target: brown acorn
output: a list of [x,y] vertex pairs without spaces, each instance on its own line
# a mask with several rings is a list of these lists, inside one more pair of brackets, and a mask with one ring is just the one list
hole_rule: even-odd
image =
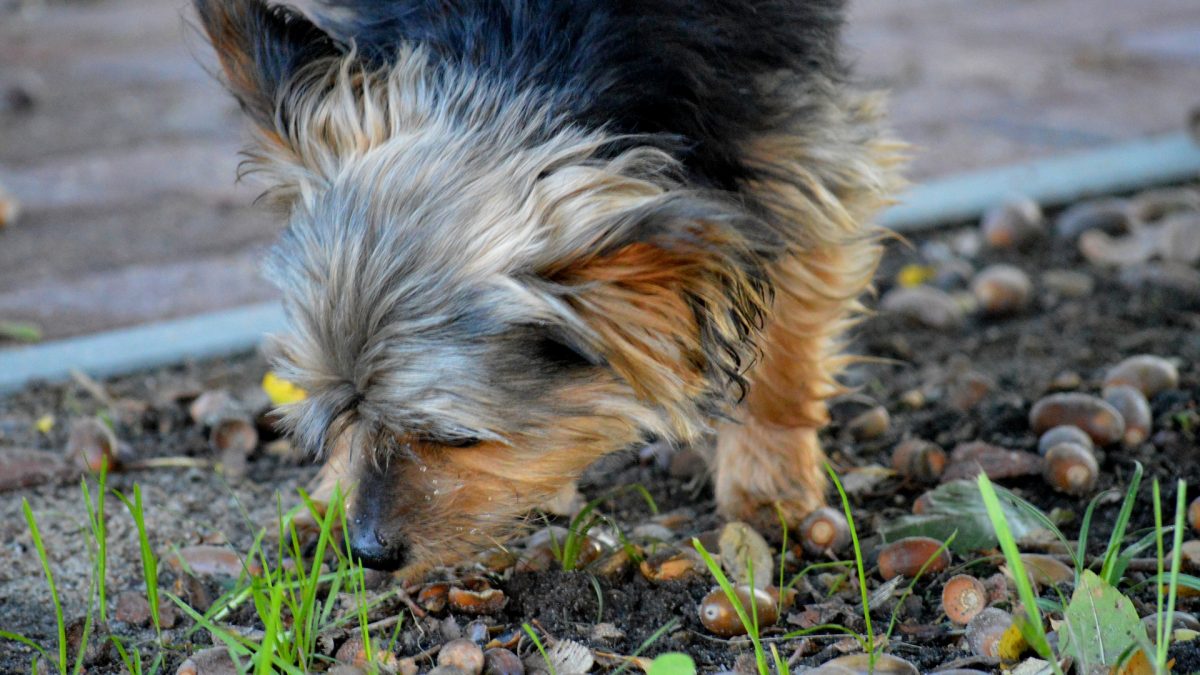
[[979,304],[980,309],[988,316],[999,316],[1019,312],[1029,304],[1033,296],[1033,285],[1028,275],[1017,267],[999,264],[990,266],[981,271],[972,281],[971,290]]
[[[721,588],[716,588],[704,597],[699,606],[699,615],[702,623],[713,634],[724,637],[732,637],[746,634],[746,629],[729,598]],[[754,589],[744,586],[733,589],[748,617],[752,616],[750,602],[754,602],[760,627],[775,625],[778,619],[776,600],[763,589]]]
[[820,554],[827,551],[837,552],[844,548],[850,541],[850,535],[847,520],[841,511],[828,507],[821,507],[810,514],[802,521],[798,535],[802,540],[805,550],[812,554]]
[[1059,393],[1042,398],[1033,407],[1030,413],[1030,424],[1034,432],[1040,434],[1054,427],[1064,425],[1076,426],[1088,434],[1097,445],[1102,446],[1122,440],[1124,433],[1124,422],[1119,412],[1107,403],[1096,397],[1080,393]]
[[1162,391],[1177,388],[1179,381],[1178,369],[1169,360],[1153,355],[1144,354],[1126,358],[1108,371],[1103,382],[1104,389],[1120,385],[1132,386],[1149,398]]
[[960,574],[953,577],[947,581],[943,587],[942,598],[942,607],[948,618],[953,622],[960,625],[966,625],[977,615],[986,608],[988,601],[988,594],[986,588],[982,582],[973,576]]
[[1123,441],[1127,447],[1137,446],[1149,437],[1152,424],[1152,412],[1148,401],[1141,391],[1129,385],[1117,385],[1104,389],[1104,400],[1116,409],[1122,416],[1125,426]]
[[1200,497],[1196,497],[1189,505],[1187,513],[1187,518],[1190,525],[1196,532],[1200,532]]
[[940,572],[950,565],[950,553],[946,550],[942,550],[943,543],[931,538],[918,536],[901,539],[886,546],[879,552],[878,563],[880,575],[886,581],[898,576],[915,577],[924,566],[925,574]]
[[986,212],[980,224],[980,230],[988,246],[999,249],[1022,248],[1042,237],[1045,232],[1043,212],[1038,203],[1030,199],[1022,197],[1010,200]]
[[474,615],[481,615],[494,614],[504,607],[507,600],[504,593],[498,589],[486,588],[478,590],[470,590],[456,587],[452,587],[448,590],[447,597],[450,606],[457,611]]
[[965,634],[968,645],[976,655],[991,658],[999,658],[1000,643],[1004,634],[1013,623],[1013,619],[1009,613],[999,608],[990,607],[983,610],[968,623]]
[[936,444],[920,439],[909,439],[897,445],[892,454],[892,468],[901,476],[910,480],[922,482],[931,482],[937,480],[942,474],[946,466],[947,456],[944,450]]
[[67,445],[67,454],[74,458],[76,462],[91,472],[112,471],[118,467],[118,442],[112,430],[97,418],[90,417],[74,420],[71,424]]
[[1086,448],[1076,443],[1066,442],[1051,447],[1047,452],[1045,458],[1044,478],[1048,484],[1056,490],[1069,494],[1079,496],[1088,494],[1095,488],[1099,475],[1098,464],[1093,454]]
[[1039,438],[1038,445],[1038,454],[1044,456],[1051,446],[1069,442],[1079,444],[1090,450],[1094,450],[1094,445],[1090,436],[1077,427],[1069,425],[1061,425],[1052,428],[1043,433]]

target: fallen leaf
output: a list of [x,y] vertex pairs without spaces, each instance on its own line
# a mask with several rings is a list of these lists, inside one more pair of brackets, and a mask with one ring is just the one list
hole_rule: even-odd
[[[994,548],[998,543],[978,489],[972,481],[952,481],[926,494],[927,504],[921,515],[906,516],[890,520],[881,526],[880,533],[886,544],[906,537],[923,536],[946,542],[953,533],[958,532],[950,547],[953,552],[966,553]],[[1013,496],[1007,491],[997,487],[1006,520],[1015,538],[1020,541],[1043,528],[1038,519],[1015,504]]]
[[1061,652],[1074,658],[1078,672],[1091,672],[1098,667],[1115,667],[1128,649],[1137,645],[1139,637],[1145,638],[1145,630],[1131,601],[1089,569],[1085,570],[1065,612],[1066,623],[1061,634]]

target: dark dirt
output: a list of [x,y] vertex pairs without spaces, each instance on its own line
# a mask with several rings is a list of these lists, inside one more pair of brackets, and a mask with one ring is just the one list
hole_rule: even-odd
[[[853,350],[879,360],[853,366],[847,377],[859,390],[833,404],[834,422],[824,434],[827,451],[839,472],[874,463],[890,467],[890,450],[902,439],[919,436],[949,449],[961,442],[979,440],[1033,453],[1037,438],[1029,428],[1028,410],[1063,372],[1078,374],[1078,390],[1097,394],[1105,369],[1131,354],[1150,353],[1170,358],[1180,366],[1181,386],[1153,397],[1154,426],[1150,439],[1133,449],[1109,448],[1102,452],[1100,489],[1126,486],[1136,461],[1163,484],[1164,503],[1173,504],[1177,477],[1200,486],[1200,293],[1123,287],[1116,272],[1087,265],[1070,244],[1057,241],[1026,252],[984,250],[971,260],[977,268],[1001,261],[1028,271],[1036,289],[1032,308],[1016,316],[996,319],[971,318],[959,329],[933,330],[881,313],[858,327]],[[696,604],[714,585],[708,577],[654,585],[633,569],[613,579],[574,571],[502,572],[489,577],[509,598],[503,610],[485,619],[499,634],[533,620],[549,637],[580,641],[599,651],[628,655],[673,618],[680,623],[646,650],[649,655],[675,649],[690,653],[705,672],[731,668],[750,654],[748,641],[713,638],[699,623]],[[125,493],[140,483],[146,503],[151,544],[161,553],[189,544],[227,542],[239,551],[248,548],[256,527],[274,522],[277,490],[285,508],[298,502],[294,492],[314,471],[286,453],[259,449],[244,480],[229,482],[208,468],[156,469],[113,474],[110,484]],[[0,628],[25,634],[45,646],[54,644],[54,620],[45,583],[20,506],[28,500],[42,530],[68,621],[83,615],[89,568],[82,499],[76,478],[4,493],[0,501]],[[210,457],[205,434],[187,418],[186,403],[200,391],[224,387],[251,404],[263,400],[259,385],[265,366],[258,357],[189,365],[102,383],[118,414],[117,435],[131,445],[133,457]],[[62,455],[69,419],[110,408],[80,384],[35,387],[0,401],[0,461],[30,450]],[[631,455],[608,459],[580,487],[592,499],[621,484],[645,485],[674,528],[677,546],[718,527],[708,487],[669,476],[665,465]],[[971,659],[956,630],[940,614],[941,582],[959,568],[923,579],[902,610],[888,649],[926,671],[954,661],[994,671],[994,664]],[[856,590],[830,574],[802,580],[796,609],[763,636],[778,636],[815,616],[861,631]],[[878,525],[910,512],[912,500],[929,487],[890,478],[853,498],[854,512],[869,555],[879,546]],[[109,500],[109,598],[142,585],[135,530],[124,508]],[[1075,535],[1087,501],[1055,493],[1037,475],[1000,482],[1043,509],[1075,514],[1062,527],[1069,538]],[[878,277],[881,293],[888,290],[904,264],[929,261],[930,242],[953,243],[974,227],[893,245]],[[846,638],[822,637],[778,642],[793,668],[815,665],[857,647]],[[401,657],[438,645],[452,631],[443,613],[408,626],[396,646]],[[601,508],[625,533],[651,519],[647,505],[637,493],[627,492],[606,502]],[[845,423],[873,403],[888,408],[892,424],[883,436],[866,442],[851,441]],[[967,371],[987,376],[995,386],[965,411],[952,406],[947,389]],[[1047,290],[1045,272],[1059,268],[1083,272],[1095,283],[1092,291],[1074,299]],[[167,632],[170,672],[187,652],[207,644],[202,633],[183,641],[186,620]],[[1101,552],[1120,504],[1110,499],[1096,510],[1089,549]],[[32,651],[10,642],[0,642],[0,671],[27,670]],[[1200,650],[1194,642],[1175,646],[1176,672],[1200,672]],[[1144,488],[1130,530],[1152,527],[1148,488]],[[147,628],[113,623],[114,632],[137,639],[152,637]],[[982,579],[998,570],[998,560],[975,560],[971,571]],[[34,421],[49,412],[57,418],[49,434],[34,431]],[[874,607],[875,626],[886,625],[894,600]],[[117,662],[99,659],[88,672],[118,672]],[[1151,595],[1133,597],[1142,615],[1154,611]],[[922,390],[926,403],[915,409],[907,402],[911,390]],[[1181,610],[1200,611],[1196,598],[1182,598]],[[619,630],[599,636],[596,623],[611,623]],[[474,618],[450,613],[458,627]],[[790,556],[789,573],[801,565]]]

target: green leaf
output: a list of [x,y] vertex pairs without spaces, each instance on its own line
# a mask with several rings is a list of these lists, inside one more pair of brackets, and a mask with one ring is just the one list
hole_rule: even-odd
[[1098,668],[1106,669],[1118,665],[1123,654],[1138,643],[1139,635],[1144,636],[1145,630],[1131,601],[1091,570],[1085,570],[1065,612],[1065,625],[1061,632],[1061,651],[1075,660],[1078,672],[1091,672]]
[[[905,516],[885,523],[879,532],[886,544],[909,536],[924,536],[946,542],[957,531],[957,536],[952,543],[951,550],[961,554],[994,548],[999,544],[979,491],[974,481],[950,481],[927,494],[927,509],[920,515]],[[1018,542],[1037,534],[1044,534],[1045,524],[1049,522],[1043,514],[1030,512],[1030,507],[1018,506],[1015,497],[1001,488],[996,488],[1005,517],[1013,536]]]
[[696,666],[692,658],[686,654],[673,652],[659,655],[651,663],[648,670],[648,675],[694,675],[697,671]]
[[0,320],[0,339],[6,339],[21,342],[37,342],[41,340],[43,336],[43,332],[39,326],[32,323]]

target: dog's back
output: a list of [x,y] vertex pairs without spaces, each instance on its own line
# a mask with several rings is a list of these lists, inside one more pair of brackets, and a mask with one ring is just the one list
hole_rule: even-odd
[[802,79],[838,80],[842,74],[837,45],[843,5],[842,0],[330,0],[333,33],[383,65],[405,44],[420,44],[456,68],[478,69],[488,78],[499,78],[518,90],[534,89],[553,99],[555,107],[569,122],[622,134],[657,134],[652,141],[682,158],[694,181],[728,189],[752,173],[744,161],[745,145],[755,137],[778,128],[782,117],[797,114],[785,101],[773,100],[762,82],[780,71]]

